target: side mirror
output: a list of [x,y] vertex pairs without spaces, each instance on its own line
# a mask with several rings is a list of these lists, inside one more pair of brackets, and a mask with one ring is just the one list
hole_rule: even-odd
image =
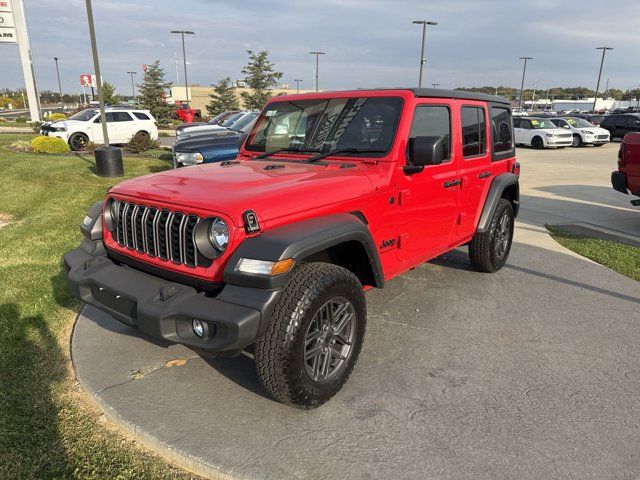
[[409,146],[409,159],[412,164],[405,167],[405,173],[416,173],[423,170],[424,166],[441,164],[445,158],[445,150],[446,148],[445,137],[421,136],[410,139]]

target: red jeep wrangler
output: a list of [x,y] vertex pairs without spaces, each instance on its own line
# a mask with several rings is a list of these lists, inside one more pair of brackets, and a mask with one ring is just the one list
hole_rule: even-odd
[[[625,194],[631,194],[640,198],[640,133],[627,133],[624,137],[621,143],[618,154],[618,171],[612,172],[611,178],[612,186],[615,190]],[[635,206],[640,206],[640,199],[632,199],[631,204]]]
[[200,120],[202,117],[200,109],[189,108],[188,104],[178,104],[175,109],[172,113],[172,118],[175,119],[184,121],[186,123],[191,123],[195,120]]
[[515,160],[511,112],[507,99],[482,94],[432,89],[388,89],[279,96],[269,100],[235,160],[168,171],[128,180],[110,189],[105,200],[91,207],[81,227],[84,237],[81,246],[65,255],[69,287],[73,295],[147,334],[208,352],[234,354],[253,344],[258,375],[266,391],[278,401],[307,408],[323,404],[342,387],[356,363],[364,337],[367,313],[363,289],[383,287],[386,281],[411,268],[459,246],[468,244],[471,263],[480,271],[493,272],[502,268],[509,254],[519,202],[518,165]]

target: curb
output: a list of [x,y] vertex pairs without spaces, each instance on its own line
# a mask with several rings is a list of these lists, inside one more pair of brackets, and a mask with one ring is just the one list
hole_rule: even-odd
[[618,231],[595,225],[583,223],[570,223],[566,224],[562,224],[548,225],[551,227],[572,235],[583,237],[607,240],[637,247],[640,247],[640,237],[638,236]]

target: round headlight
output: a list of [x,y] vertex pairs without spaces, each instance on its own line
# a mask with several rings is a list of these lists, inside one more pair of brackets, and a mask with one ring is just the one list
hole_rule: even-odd
[[210,240],[213,245],[218,251],[223,252],[226,248],[228,244],[229,240],[229,230],[226,224],[222,219],[218,218],[214,218],[210,224],[210,229],[209,234]]
[[119,202],[111,197],[106,205],[105,212],[105,222],[106,226],[112,233],[115,229],[117,224]]

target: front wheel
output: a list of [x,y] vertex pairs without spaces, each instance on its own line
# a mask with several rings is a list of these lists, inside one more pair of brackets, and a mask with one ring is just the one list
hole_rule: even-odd
[[69,145],[72,151],[82,151],[86,149],[89,142],[89,139],[87,135],[83,133],[74,133],[69,139]]
[[501,198],[498,203],[489,224],[489,228],[485,231],[476,233],[469,245],[469,253],[471,262],[476,269],[482,272],[492,273],[501,269],[505,264],[509,254],[512,242],[514,230],[514,214],[512,205],[508,200]]
[[361,283],[353,273],[339,266],[325,263],[311,263],[299,266],[282,292],[274,309],[266,334],[256,343],[255,352],[256,369],[262,385],[275,400],[301,408],[314,408],[326,402],[338,392],[347,380],[357,361],[366,329],[366,306]]
[[581,136],[577,134],[574,134],[573,137],[572,143],[572,147],[580,147],[584,144],[583,143]]
[[532,139],[531,144],[534,149],[540,149],[544,148],[544,142],[542,138],[537,136]]

